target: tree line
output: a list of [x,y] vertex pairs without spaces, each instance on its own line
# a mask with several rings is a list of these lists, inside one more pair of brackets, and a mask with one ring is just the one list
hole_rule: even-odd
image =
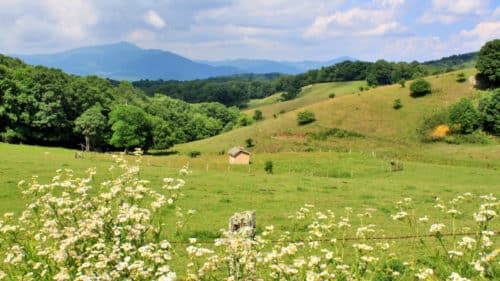
[[250,99],[264,98],[281,91],[283,100],[289,100],[297,97],[302,87],[315,83],[366,80],[369,86],[386,85],[448,71],[465,66],[469,63],[473,63],[477,57],[477,52],[461,55],[456,55],[439,60],[422,63],[415,61],[409,63],[405,62],[389,62],[381,59],[375,62],[351,61],[345,61],[341,63],[319,69],[311,70],[301,74],[295,75],[265,74],[250,74],[189,81],[140,80],[132,84],[141,89],[148,95],[159,93],[189,102],[218,102],[230,106],[244,107]]
[[206,138],[231,129],[238,125],[238,120],[244,118],[237,107],[227,107],[219,103],[211,102],[192,104],[163,95],[148,96],[128,82],[124,81],[116,83],[94,76],[81,77],[67,74],[57,69],[28,65],[17,59],[0,55],[0,138],[5,142],[74,147],[81,143],[88,148],[92,146],[101,150],[140,147],[144,149],[162,149],[169,148],[174,144]]

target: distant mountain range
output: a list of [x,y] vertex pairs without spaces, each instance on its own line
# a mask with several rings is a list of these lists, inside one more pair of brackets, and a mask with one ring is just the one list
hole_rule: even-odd
[[322,67],[336,64],[347,60],[356,61],[357,59],[350,57],[344,56],[327,61],[302,61],[296,62],[250,59],[222,60],[224,61],[198,61],[214,66],[227,66],[235,68],[245,73],[270,73],[275,72],[287,74],[296,74],[305,72],[312,69],[317,69]]
[[312,69],[335,64],[347,60],[357,60],[349,57],[342,57],[323,62],[319,61],[284,62],[266,60],[256,60],[242,59],[222,61],[194,61],[171,52],[154,49],[143,49],[125,41],[120,43],[85,47],[70,50],[58,53],[33,55],[11,55],[21,59],[29,64],[58,68],[68,73],[80,75],[96,75],[118,80],[133,80],[147,79],[154,80],[158,79],[169,80],[191,80],[219,76],[223,76],[246,73],[271,73],[276,72],[286,74],[296,74]]

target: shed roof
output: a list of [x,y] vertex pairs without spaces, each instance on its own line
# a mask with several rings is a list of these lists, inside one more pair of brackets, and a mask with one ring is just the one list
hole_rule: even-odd
[[250,152],[249,152],[245,150],[241,147],[234,147],[230,149],[228,153],[230,156],[235,157],[239,154],[242,153],[249,155],[250,155]]

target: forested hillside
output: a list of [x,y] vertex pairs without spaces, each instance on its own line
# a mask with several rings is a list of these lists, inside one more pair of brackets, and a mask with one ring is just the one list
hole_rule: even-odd
[[478,52],[467,53],[458,55],[454,55],[437,60],[428,61],[423,63],[424,65],[433,67],[437,68],[438,71],[443,69],[447,71],[454,70],[471,67],[474,67],[477,59]]
[[161,149],[170,147],[174,144],[213,136],[236,125],[241,112],[236,108],[229,108],[217,103],[191,104],[164,96],[149,97],[130,83],[125,81],[113,85],[110,81],[94,76],[81,77],[67,74],[57,69],[28,65],[19,60],[0,55],[0,135],[2,140],[7,142],[76,147],[81,143],[101,149],[119,149],[136,147]]
[[270,95],[276,93],[276,87],[274,81],[283,76],[282,74],[274,73],[268,74],[244,74],[190,81],[184,81],[142,80],[131,83],[136,87],[142,89],[147,95],[152,96],[157,93],[165,94],[171,97],[181,99],[185,101],[193,103],[200,102],[218,102],[230,106],[244,106],[249,99],[262,98]]
[[440,60],[421,63],[414,61],[410,63],[404,62],[389,62],[381,59],[375,62],[347,61],[296,75],[245,75],[190,81],[141,80],[133,83],[137,87],[143,90],[149,95],[159,93],[190,102],[216,101],[226,105],[244,107],[250,99],[266,97],[278,92],[283,92],[282,99],[287,100],[295,98],[304,86],[316,83],[353,81],[358,80],[366,80],[369,86],[378,86],[404,82],[404,81],[466,67],[472,67],[476,57],[475,53],[448,57]]

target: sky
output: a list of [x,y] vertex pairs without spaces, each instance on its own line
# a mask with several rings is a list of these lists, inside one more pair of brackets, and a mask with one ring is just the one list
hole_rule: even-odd
[[220,60],[241,58],[297,61],[304,60],[327,60],[342,56],[348,56],[371,61],[382,59],[393,61],[431,60],[446,56],[479,50],[485,42],[500,37],[500,0],[383,0],[361,1],[323,0],[146,0],[139,1],[113,0],[0,0],[0,54],[34,54],[51,53],[79,47],[127,41],[144,48],[160,49],[173,52],[193,59]]

